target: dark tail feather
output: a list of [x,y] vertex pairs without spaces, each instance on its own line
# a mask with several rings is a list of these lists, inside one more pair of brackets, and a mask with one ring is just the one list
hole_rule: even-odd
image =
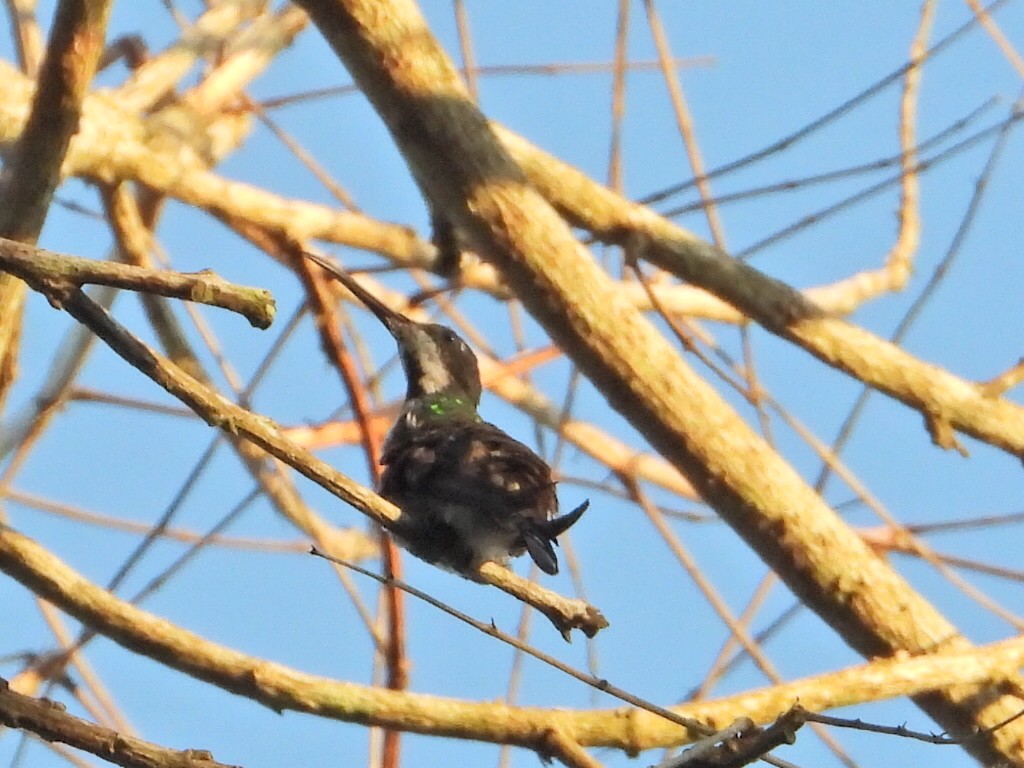
[[541,570],[550,575],[556,575],[558,571],[558,564],[553,544],[557,544],[556,538],[567,530],[579,519],[589,506],[589,501],[585,501],[574,510],[562,516],[542,523],[534,522],[522,533],[528,552],[533,560]]
[[575,524],[588,508],[590,501],[586,500],[572,511],[560,517],[552,519],[540,525],[550,539],[555,539]]
[[556,575],[558,571],[558,565],[553,546],[545,531],[538,526],[524,531],[523,536],[528,552],[533,560],[541,570],[550,575]]

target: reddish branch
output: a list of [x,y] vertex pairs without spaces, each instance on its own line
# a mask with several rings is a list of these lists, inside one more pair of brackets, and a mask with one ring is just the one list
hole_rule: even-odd
[[[323,272],[314,266],[298,251],[293,256],[307,284],[324,350],[336,368],[348,393],[360,432],[369,471],[375,486],[379,486],[381,478],[380,460],[382,448],[379,433],[375,426],[367,393],[342,335],[336,307],[325,290]],[[405,652],[405,624],[404,595],[393,583],[402,579],[402,567],[398,548],[386,530],[379,526],[379,543],[381,548],[383,569],[388,582],[384,588],[388,629],[388,641],[385,653],[388,688],[402,692],[408,685],[408,665]],[[400,731],[386,730],[382,750],[382,768],[396,768],[400,763]]]

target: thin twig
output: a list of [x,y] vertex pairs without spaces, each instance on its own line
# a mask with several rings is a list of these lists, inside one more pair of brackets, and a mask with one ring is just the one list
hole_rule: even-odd
[[464,623],[515,648],[520,652],[530,656],[602,692],[657,715],[698,734],[708,734],[714,731],[705,724],[685,717],[631,694],[606,680],[584,673],[537,649],[520,639],[501,630],[492,622],[488,624],[475,619],[422,591],[403,582],[388,579],[354,564],[340,560],[313,547],[311,554],[339,564],[381,583],[391,582],[397,588],[421,600]]
[[44,293],[48,284],[59,283],[75,286],[99,284],[216,306],[243,315],[254,327],[265,329],[272,323],[275,313],[275,304],[271,293],[266,289],[241,286],[226,281],[210,271],[188,274],[143,268],[127,264],[83,258],[51,252],[7,239],[0,238],[0,270],[16,275]]

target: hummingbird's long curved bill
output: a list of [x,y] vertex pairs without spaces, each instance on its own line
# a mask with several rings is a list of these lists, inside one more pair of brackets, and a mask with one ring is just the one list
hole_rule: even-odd
[[338,265],[320,255],[303,250],[303,255],[315,263],[344,285],[351,292],[393,333],[401,326],[407,326],[414,322],[403,315],[391,309],[361,286],[354,278]]

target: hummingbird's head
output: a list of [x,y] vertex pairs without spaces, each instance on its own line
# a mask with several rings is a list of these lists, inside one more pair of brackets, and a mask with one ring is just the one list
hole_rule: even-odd
[[411,399],[419,396],[450,392],[468,397],[475,408],[480,402],[481,386],[477,358],[464,340],[449,327],[437,324],[418,323],[400,316],[385,323],[398,344],[403,367],[408,383],[407,398]]
[[364,288],[345,271],[324,256],[304,251],[305,256],[318,264],[342,283],[379,319],[395,339],[399,347],[403,368],[408,381],[408,398],[447,392],[468,397],[475,408],[479,404],[481,389],[478,365],[475,355],[463,339],[451,329],[442,325],[416,322],[393,310]]

